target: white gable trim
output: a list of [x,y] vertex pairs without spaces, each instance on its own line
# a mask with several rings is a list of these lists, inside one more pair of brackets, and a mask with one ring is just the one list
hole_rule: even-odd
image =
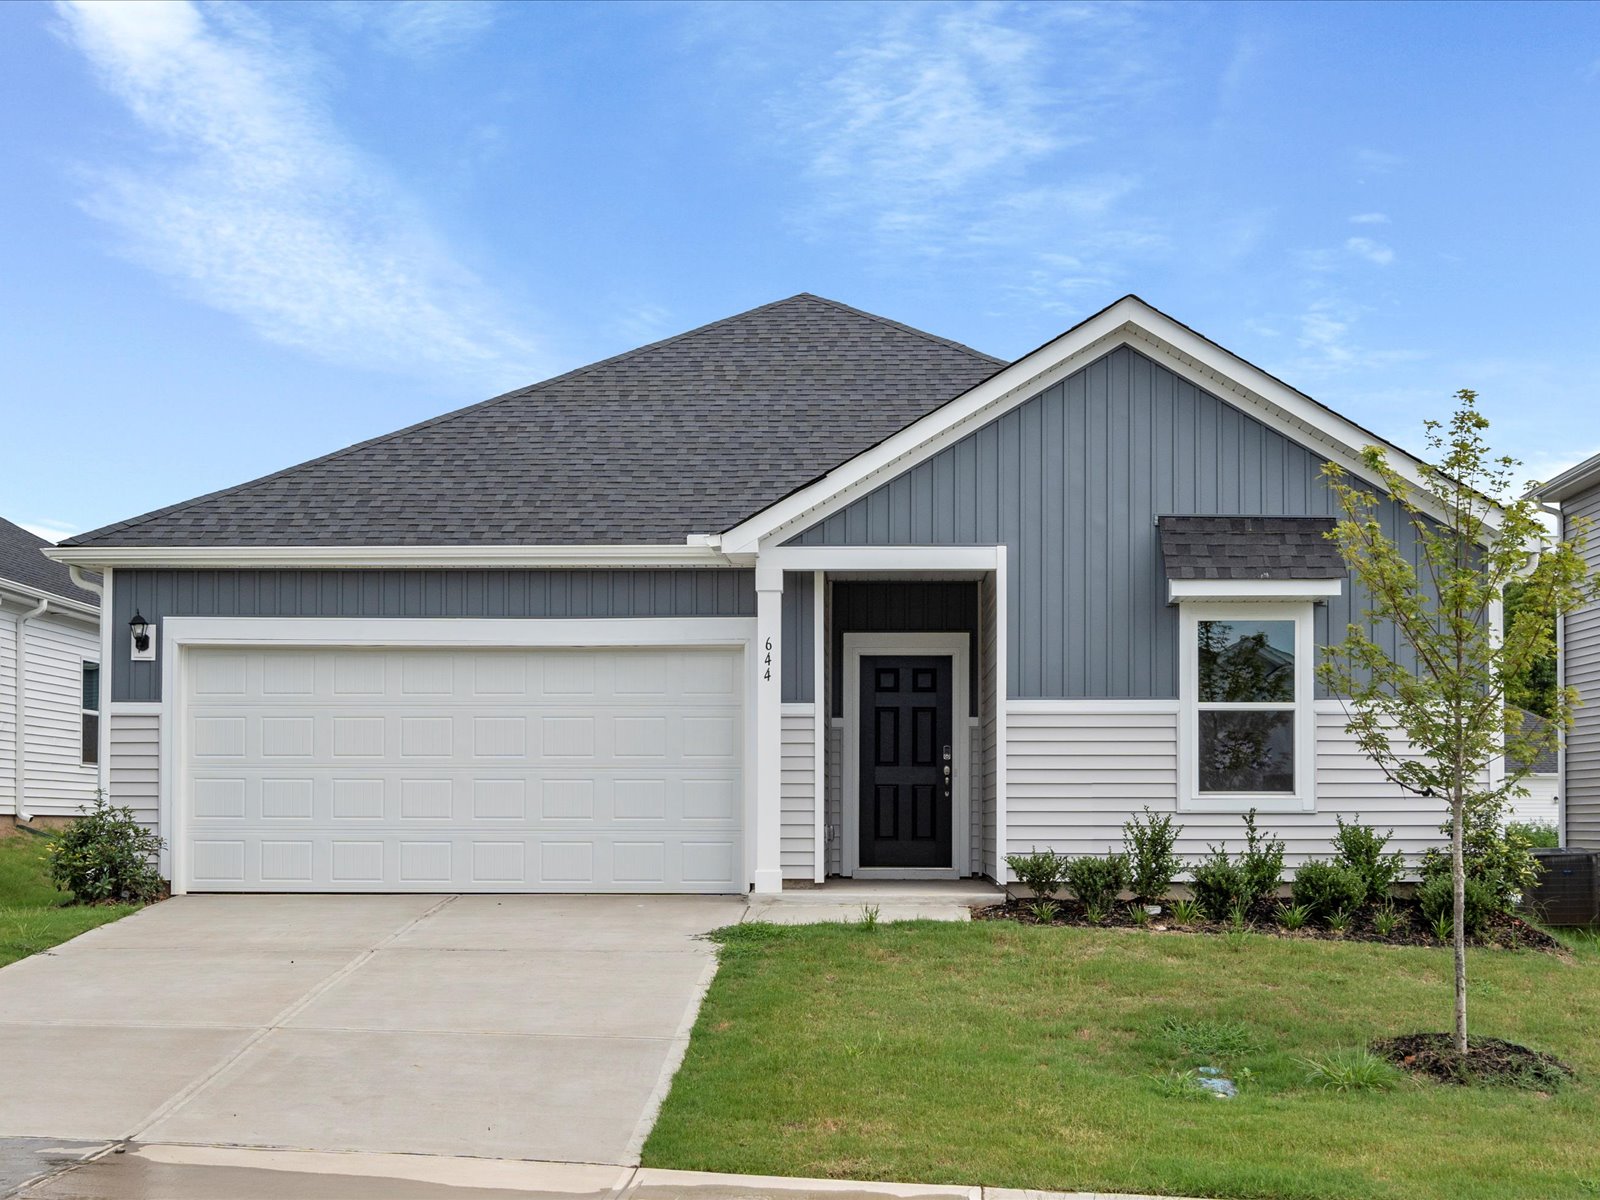
[[774,545],[819,522],[890,479],[901,474],[1099,358],[1127,344],[1198,387],[1226,401],[1313,452],[1365,476],[1359,453],[1366,445],[1381,444],[1389,451],[1391,463],[1414,485],[1422,482],[1420,462],[1133,296],[1128,296],[806,487],[725,532],[719,540],[724,553],[752,553],[764,545]]
[[506,567],[545,568],[635,568],[726,567],[735,564],[715,548],[702,543],[686,545],[609,545],[543,546],[483,544],[440,546],[291,546],[59,547],[46,550],[46,557],[71,565],[99,567],[310,568],[483,568]]

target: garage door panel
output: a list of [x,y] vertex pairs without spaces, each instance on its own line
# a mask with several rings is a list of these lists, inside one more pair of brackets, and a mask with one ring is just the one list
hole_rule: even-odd
[[732,891],[741,879],[742,731],[737,654],[726,650],[372,651],[282,650],[191,652],[187,681],[188,840],[192,887],[201,890],[482,890]]

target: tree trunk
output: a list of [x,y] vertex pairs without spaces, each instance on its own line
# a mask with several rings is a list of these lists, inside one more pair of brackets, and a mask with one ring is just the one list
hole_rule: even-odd
[[1468,1051],[1467,1032],[1466,925],[1465,900],[1464,835],[1465,805],[1459,790],[1452,800],[1452,838],[1453,930],[1455,1043],[1456,1051],[1465,1057]]

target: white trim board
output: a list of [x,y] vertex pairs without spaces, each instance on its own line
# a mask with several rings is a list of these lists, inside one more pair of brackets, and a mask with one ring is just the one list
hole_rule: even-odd
[[733,647],[742,650],[745,681],[741,705],[745,727],[743,771],[744,890],[751,885],[757,824],[756,655],[752,652],[756,622],[750,618],[627,618],[544,620],[454,618],[352,618],[174,617],[164,621],[167,642],[161,665],[163,698],[158,707],[162,728],[159,750],[158,821],[164,845],[159,862],[176,895],[188,892],[185,815],[189,798],[183,750],[187,698],[181,685],[188,650],[204,647],[328,647],[473,649],[539,649],[674,646]]
[[587,545],[565,546],[496,545],[440,546],[303,546],[57,547],[46,550],[46,557],[72,566],[119,567],[291,568],[342,567],[352,568],[593,567],[646,568],[695,567],[725,568],[736,564],[714,547],[702,543],[690,545]]
[[884,482],[904,472],[1111,351],[1127,344],[1183,377],[1321,456],[1334,460],[1364,479],[1368,474],[1360,459],[1363,446],[1382,443],[1399,473],[1414,485],[1423,481],[1421,462],[1130,294],[809,485],[725,531],[718,542],[726,554],[747,553],[784,540],[822,520]]
[[[963,633],[846,632],[842,635],[843,705],[845,739],[841,807],[843,853],[840,872],[847,877],[932,879],[963,877],[970,872],[971,788],[969,766],[970,736],[962,736],[968,727],[961,714],[970,714],[969,663],[969,634]],[[952,666],[951,710],[953,751],[951,865],[946,868],[862,868],[859,859],[860,786],[860,660],[865,655],[919,655],[950,658]]]

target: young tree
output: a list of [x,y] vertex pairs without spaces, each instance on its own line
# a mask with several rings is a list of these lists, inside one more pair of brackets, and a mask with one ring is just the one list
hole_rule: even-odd
[[[1474,391],[1462,390],[1449,423],[1427,421],[1429,457],[1415,483],[1394,466],[1381,448],[1365,447],[1363,465],[1399,512],[1400,528],[1390,534],[1381,497],[1332,462],[1322,469],[1344,515],[1330,534],[1369,601],[1361,624],[1350,624],[1343,644],[1330,647],[1318,671],[1330,689],[1347,700],[1348,730],[1388,778],[1407,791],[1447,803],[1453,900],[1456,1051],[1467,1054],[1464,831],[1472,817],[1497,813],[1520,788],[1521,770],[1495,774],[1499,760],[1529,764],[1569,727],[1576,698],[1572,689],[1553,689],[1546,725],[1524,730],[1520,712],[1507,704],[1531,663],[1554,653],[1554,618],[1594,599],[1597,591],[1583,561],[1583,529],[1564,542],[1550,538],[1531,499],[1511,499],[1517,460],[1491,455]],[[1500,620],[1500,600],[1511,582],[1521,582],[1520,605],[1510,621]],[[1390,628],[1397,654],[1385,647]],[[1408,533],[1409,549],[1393,534]]]

